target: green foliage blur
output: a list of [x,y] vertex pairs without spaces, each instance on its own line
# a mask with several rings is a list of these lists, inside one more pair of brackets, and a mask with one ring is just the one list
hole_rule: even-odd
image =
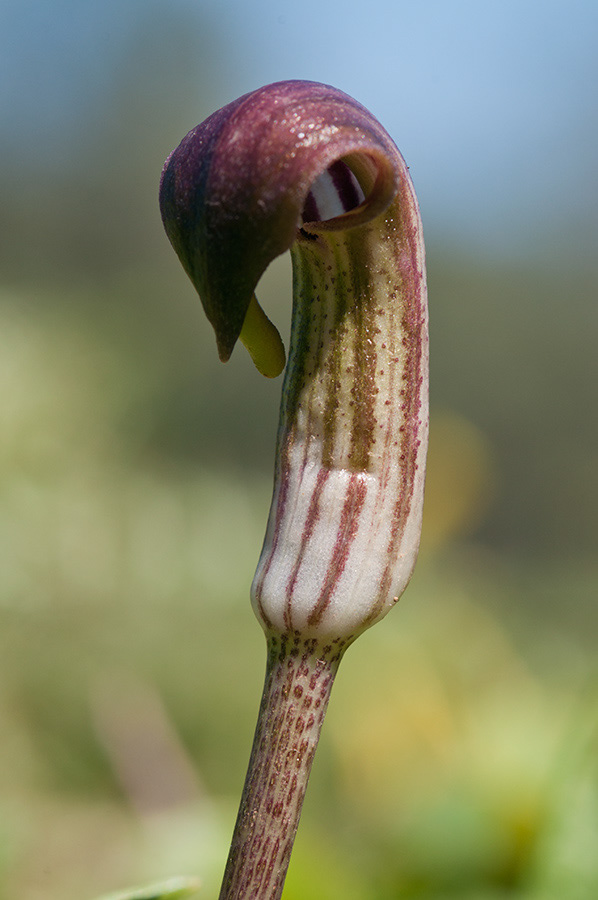
[[[161,162],[186,131],[212,111],[210,33],[195,47],[182,20],[150,20],[113,75],[112,85],[83,122],[71,157],[33,166],[9,155],[2,170],[0,320],[0,900],[75,900],[178,874],[199,876],[205,898],[216,897],[247,763],[265,664],[263,639],[249,607],[248,589],[260,548],[269,504],[280,381],[262,380],[240,348],[223,368],[196,298],[162,232],[156,201]],[[537,253],[522,261],[477,260],[445,243],[428,246],[432,350],[432,426],[423,547],[415,577],[399,608],[349,650],[335,687],[285,891],[285,900],[498,900],[504,898],[588,900],[598,896],[598,688],[596,661],[598,565],[598,428],[595,367],[597,260]],[[289,328],[290,264],[283,259],[266,274],[259,298],[283,332]],[[198,97],[179,93],[187,68],[201,50],[206,75]]]

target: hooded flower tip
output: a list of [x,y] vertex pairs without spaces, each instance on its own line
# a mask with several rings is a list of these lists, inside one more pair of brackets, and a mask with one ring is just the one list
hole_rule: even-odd
[[[293,246],[304,223],[309,233],[357,226],[385,208],[396,191],[398,174],[391,158],[396,149],[383,128],[359,103],[335,88],[314,82],[286,81],[263,87],[225,106],[189,132],[164,163],[160,188],[160,207],[167,236],[196,289],[216,334],[220,359],[227,360],[243,330],[251,332],[251,318],[245,329],[246,314],[260,277],[273,259]],[[312,187],[330,173],[335,191],[340,160],[349,160],[353,174],[327,213],[313,203]],[[271,337],[257,346],[274,346],[277,342]],[[281,364],[268,362],[267,368],[274,370]]]

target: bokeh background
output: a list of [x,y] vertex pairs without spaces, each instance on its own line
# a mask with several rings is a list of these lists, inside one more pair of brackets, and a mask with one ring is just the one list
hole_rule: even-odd
[[[329,82],[358,98],[385,124],[407,159],[419,194],[427,239],[431,322],[431,450],[422,552],[415,577],[398,609],[354,646],[343,663],[318,754],[285,894],[288,900],[587,899],[598,897],[598,683],[597,679],[598,499],[598,259],[598,6],[593,0],[385,1],[351,6],[338,0],[89,0],[1,0],[0,25],[0,899],[75,900],[174,873],[199,875],[206,899],[216,896],[246,766],[263,676],[264,642],[248,605],[248,588],[262,540],[269,500],[280,383],[262,380],[241,349],[222,367],[200,305],[163,234],[156,201],[161,162],[187,131],[216,108],[267,82],[295,76]],[[283,259],[266,274],[259,298],[285,334],[289,328],[290,264]]]

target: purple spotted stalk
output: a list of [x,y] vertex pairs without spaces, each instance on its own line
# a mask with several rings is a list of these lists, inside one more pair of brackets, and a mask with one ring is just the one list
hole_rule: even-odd
[[293,315],[290,351],[283,385],[272,504],[264,543],[251,590],[252,605],[266,635],[268,653],[265,685],[249,767],[220,896],[221,900],[280,899],[316,745],[338,665],[347,647],[396,603],[410,579],[419,546],[428,426],[428,346],[424,248],[417,202],[406,165],[391,138],[373,116],[349,96],[327,85],[291,80],[264,87],[224,107],[190,132],[165,162],[159,194],[167,235],[197,290],[216,335],[220,358],[228,359],[238,338],[245,343],[260,371],[274,377],[285,365],[280,336],[255,299],[255,287],[271,259],[290,248],[293,264]]

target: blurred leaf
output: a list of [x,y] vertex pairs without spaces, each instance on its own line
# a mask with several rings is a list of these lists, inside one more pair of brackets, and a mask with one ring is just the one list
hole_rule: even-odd
[[118,892],[105,895],[97,900],[180,900],[184,898],[193,896],[199,889],[199,882],[196,878],[176,877],[166,881],[145,887]]

